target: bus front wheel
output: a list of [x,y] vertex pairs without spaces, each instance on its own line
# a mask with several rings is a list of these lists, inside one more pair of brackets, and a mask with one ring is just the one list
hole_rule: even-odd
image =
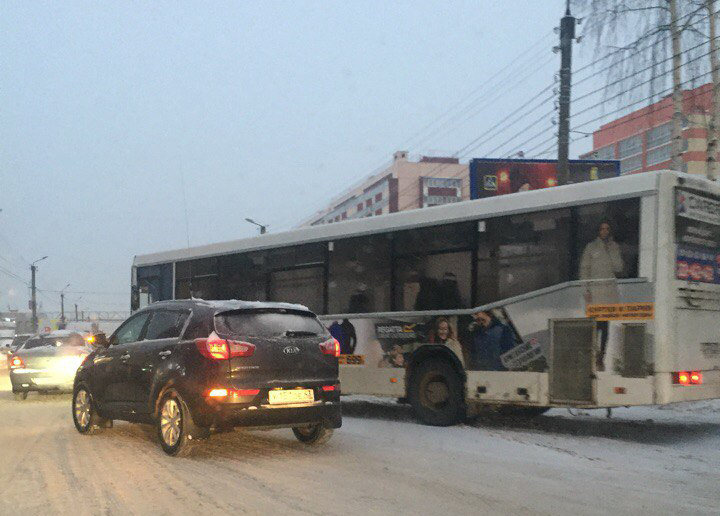
[[420,363],[412,374],[409,389],[409,399],[415,413],[419,420],[426,424],[436,426],[449,426],[463,421],[465,410],[463,387],[463,382],[456,370],[447,361],[439,359],[429,359]]

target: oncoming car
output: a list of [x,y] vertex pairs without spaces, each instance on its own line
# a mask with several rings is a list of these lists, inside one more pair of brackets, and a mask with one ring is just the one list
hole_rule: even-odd
[[135,313],[107,339],[102,334],[96,335],[99,346],[76,371],[71,413],[77,430],[82,434],[94,433],[112,426],[113,419],[155,424],[162,450],[171,455],[186,455],[197,440],[208,438],[212,430],[223,430],[238,426],[253,428],[292,428],[297,439],[308,444],[323,444],[341,424],[340,388],[338,377],[339,344],[307,308],[294,304],[232,301],[205,301],[194,299],[155,303]]
[[53,391],[72,391],[75,374],[78,367],[92,350],[87,344],[82,334],[75,332],[61,330],[29,337],[9,358],[10,376],[13,392],[17,398],[27,399],[28,392],[35,391],[43,393]]

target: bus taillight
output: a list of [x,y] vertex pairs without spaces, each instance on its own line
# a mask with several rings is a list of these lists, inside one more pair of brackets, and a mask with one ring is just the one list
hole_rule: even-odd
[[682,371],[672,373],[673,384],[677,384],[686,386],[689,385],[702,385],[702,372],[698,371]]

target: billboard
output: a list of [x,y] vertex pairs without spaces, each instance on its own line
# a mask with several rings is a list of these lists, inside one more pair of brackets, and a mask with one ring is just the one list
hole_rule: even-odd
[[[541,189],[557,185],[557,160],[540,160],[474,159],[469,163],[471,199],[483,198],[529,190]],[[570,182],[576,183],[619,176],[619,161],[611,160],[569,160],[569,167]]]

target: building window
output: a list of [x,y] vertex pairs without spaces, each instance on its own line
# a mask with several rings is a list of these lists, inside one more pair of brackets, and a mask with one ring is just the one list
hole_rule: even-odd
[[366,208],[371,206],[372,202],[372,199],[367,199],[365,202],[365,206]]
[[642,155],[637,155],[632,157],[622,160],[620,166],[621,174],[625,174],[642,169]]
[[375,194],[375,202],[378,202],[382,200],[382,192]]
[[591,156],[593,159],[604,160],[615,160],[615,149],[614,145],[610,145],[605,147],[598,149],[593,152]]
[[642,152],[642,139],[640,135],[637,135],[620,141],[618,145],[618,150],[619,158],[622,159],[638,154]]
[[668,145],[661,146],[648,151],[647,156],[647,166],[652,166],[667,161],[671,159],[672,151],[672,144],[666,144]]
[[360,203],[358,204],[357,205],[357,211],[359,212],[363,211],[363,205],[364,204]]
[[652,149],[671,142],[672,135],[672,122],[670,122],[654,128],[647,131],[647,149]]
[[379,209],[375,211],[375,215],[382,215],[382,209]]

